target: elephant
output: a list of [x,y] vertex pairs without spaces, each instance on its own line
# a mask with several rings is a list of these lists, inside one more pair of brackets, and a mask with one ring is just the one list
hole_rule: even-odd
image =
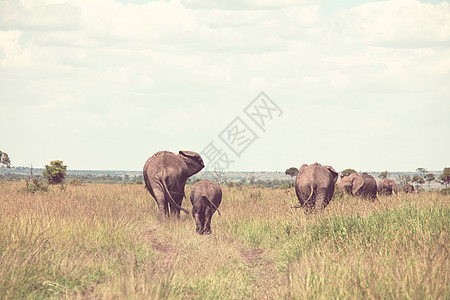
[[220,187],[216,182],[206,179],[205,179],[194,184],[191,191],[190,195],[190,199],[193,206],[192,211],[192,216],[194,217],[196,225],[196,232],[199,234],[210,234],[211,230],[210,225],[212,216],[217,209],[220,216],[220,212],[218,209],[222,199],[222,191]]
[[313,208],[318,212],[327,206],[331,200],[334,192],[336,182],[338,178],[338,173],[330,166],[325,165],[323,166],[317,162],[309,166],[305,164],[303,164],[298,171],[295,182],[295,190],[301,206],[308,208]]
[[352,194],[353,196],[357,196],[361,195],[362,196],[373,200],[376,199],[377,191],[377,185],[376,181],[374,177],[366,173],[358,174],[360,173],[353,173],[349,175],[341,178],[337,185],[338,189],[344,193]]
[[395,181],[391,179],[384,179],[380,181],[379,181],[377,185],[378,194],[381,195],[389,195],[393,194],[398,195],[397,189],[397,185]]
[[147,160],[143,168],[143,175],[146,187],[156,202],[158,207],[158,218],[161,222],[165,217],[170,217],[171,214],[180,217],[180,209],[189,215],[189,211],[181,207],[182,200],[185,195],[184,189],[187,179],[191,176],[197,173],[205,167],[202,158],[198,153],[191,151],[181,151],[177,154],[166,151],[159,151]]
[[414,193],[415,191],[414,186],[408,183],[407,182],[404,186],[403,184],[403,191],[406,193]]

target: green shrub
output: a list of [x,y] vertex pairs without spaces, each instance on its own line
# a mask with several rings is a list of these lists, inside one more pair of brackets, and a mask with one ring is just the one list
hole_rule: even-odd
[[440,192],[442,194],[446,195],[450,195],[450,188],[443,188],[445,189],[441,189]]
[[41,181],[36,178],[32,178],[32,179],[26,181],[26,185],[24,188],[20,189],[20,191],[24,192],[33,193],[31,194],[38,192],[48,192],[49,190],[49,188],[47,184]]

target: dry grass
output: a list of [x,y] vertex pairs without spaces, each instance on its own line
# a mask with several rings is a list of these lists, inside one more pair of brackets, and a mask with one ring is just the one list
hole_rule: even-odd
[[[89,184],[81,186],[68,186],[65,192],[55,188],[49,193],[27,194],[19,191],[24,184],[4,182],[0,186],[0,299],[38,298],[167,299],[234,299],[379,298],[445,299],[449,297],[449,196],[431,193],[382,197],[376,202],[346,197],[335,199],[321,214],[306,214],[300,209],[293,207],[298,203],[293,189],[241,188],[223,187],[222,216],[213,215],[211,236],[196,235],[193,217],[187,215],[159,224],[156,220],[156,205],[143,186]],[[186,199],[182,205],[190,209],[190,202]]]

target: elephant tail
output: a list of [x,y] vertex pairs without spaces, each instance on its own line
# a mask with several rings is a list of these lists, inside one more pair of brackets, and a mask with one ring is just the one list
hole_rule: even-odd
[[311,182],[310,189],[311,191],[309,196],[307,200],[306,200],[304,205],[307,205],[310,200],[312,199],[314,192],[314,186]]
[[169,201],[178,209],[183,211],[184,212],[189,215],[189,211],[186,209],[177,204],[174,199],[173,199],[171,195],[164,179],[161,179],[160,181],[165,191],[169,197]]
[[207,199],[208,202],[215,208],[219,215],[220,217],[221,215],[221,213],[217,206],[211,201],[206,197],[204,195],[203,198]]

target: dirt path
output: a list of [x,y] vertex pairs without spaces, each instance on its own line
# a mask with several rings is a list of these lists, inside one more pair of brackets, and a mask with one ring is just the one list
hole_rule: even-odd
[[[253,299],[277,299],[277,287],[282,283],[282,275],[277,271],[274,263],[267,258],[264,249],[255,249],[251,250],[241,247],[243,245],[237,245],[231,241],[229,243],[239,247],[239,252],[242,260],[248,267],[249,272],[254,276],[254,290],[256,291],[252,296]],[[154,267],[160,272],[164,273],[167,272],[175,271],[178,254],[178,249],[174,246],[162,243],[157,236],[157,229],[152,229],[144,232],[144,237],[150,248],[154,250],[157,254]]]
[[261,249],[255,249],[250,251],[245,250],[241,250],[241,254],[243,261],[247,263],[251,272],[252,272],[255,277],[256,294],[254,295],[254,299],[276,299],[276,289],[281,282],[281,274],[277,271],[274,263],[268,260],[264,257],[265,250]]
[[163,244],[159,241],[155,235],[157,229],[153,229],[148,231],[144,234],[146,240],[151,248],[157,251],[158,257],[155,262],[156,266],[159,270],[169,270],[173,268],[175,264],[177,257],[178,253],[176,248],[171,245]]

